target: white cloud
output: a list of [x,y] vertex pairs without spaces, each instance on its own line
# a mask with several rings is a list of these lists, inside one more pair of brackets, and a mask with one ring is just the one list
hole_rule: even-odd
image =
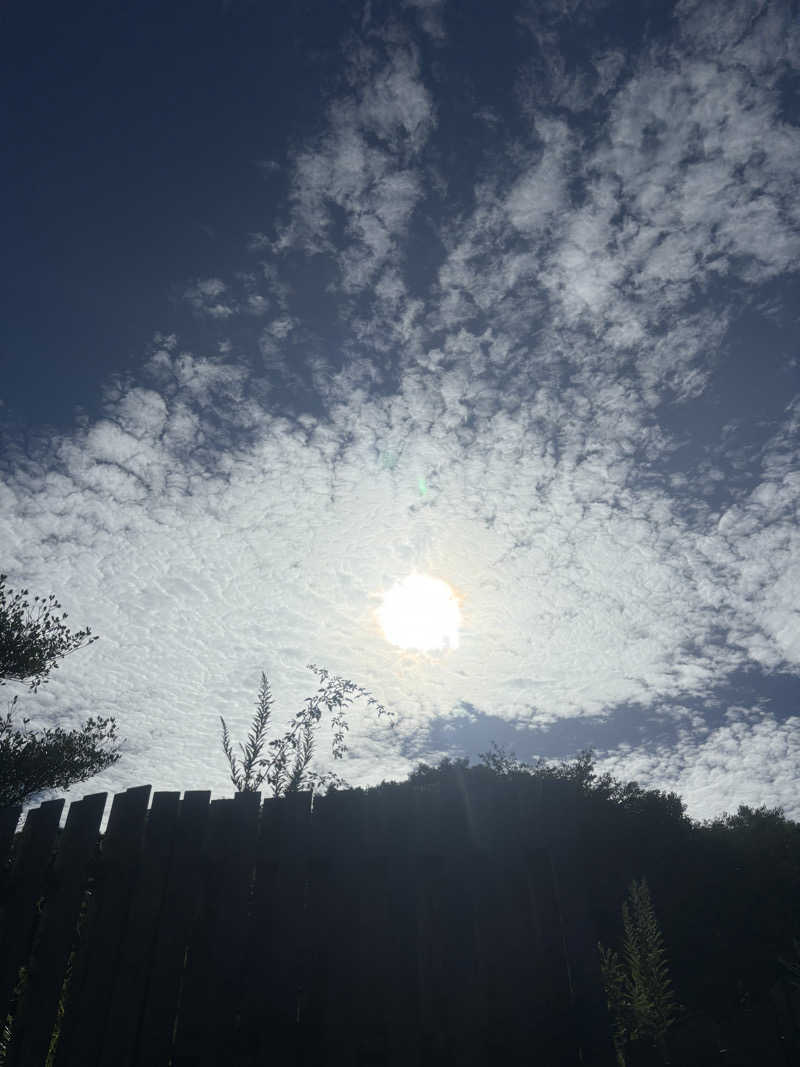
[[506,200],[506,209],[513,225],[523,233],[534,235],[554,220],[554,216],[566,210],[568,202],[565,186],[568,175],[566,156],[572,146],[568,128],[564,122],[543,121],[537,124],[537,132],[542,138],[542,159],[516,181]]
[[215,278],[199,280],[185,290],[184,296],[198,312],[215,319],[226,319],[232,316],[236,310],[236,306],[222,299],[227,290],[227,286],[221,279]]
[[597,773],[610,773],[624,781],[635,780],[643,787],[677,792],[686,802],[688,815],[697,820],[713,818],[725,811],[734,814],[740,805],[782,807],[789,818],[800,821],[800,805],[796,797],[797,770],[800,765],[800,718],[794,715],[782,722],[762,710],[731,707],[726,714],[724,724],[712,730],[687,726],[676,745],[622,746],[618,749],[601,755],[596,764]]
[[[314,143],[296,153],[291,197],[293,208],[289,224],[281,231],[276,246],[281,251],[297,246],[311,253],[334,254],[345,291],[359,291],[371,283],[379,272],[398,257],[398,240],[404,237],[408,222],[422,192],[416,160],[436,122],[432,98],[420,79],[419,62],[414,48],[393,43],[386,50],[381,63],[369,56],[354,92],[334,99],[329,106],[327,131]],[[343,212],[344,232],[341,244],[334,231],[336,208]]]

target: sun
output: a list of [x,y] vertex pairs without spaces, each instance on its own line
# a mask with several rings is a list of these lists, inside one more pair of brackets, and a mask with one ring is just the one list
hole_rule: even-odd
[[458,647],[461,616],[458,600],[450,587],[443,580],[424,575],[412,574],[394,585],[384,596],[382,606],[377,610],[378,619],[388,642],[401,648],[428,651]]

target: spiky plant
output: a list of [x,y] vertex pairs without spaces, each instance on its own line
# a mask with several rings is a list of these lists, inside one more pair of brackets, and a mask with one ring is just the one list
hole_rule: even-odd
[[[227,726],[222,715],[222,745],[231,770],[231,781],[239,792],[257,791],[266,780],[276,798],[295,791],[310,783],[316,792],[323,786],[343,787],[348,784],[332,771],[321,774],[306,772],[313,755],[313,728],[320,721],[324,708],[332,713],[332,722],[335,728],[332,751],[335,759],[341,759],[348,748],[344,743],[344,731],[348,729],[344,713],[356,695],[366,698],[368,705],[376,707],[378,715],[393,715],[362,687],[312,664],[308,667],[319,677],[321,683],[315,696],[308,698],[284,737],[268,743],[274,754],[270,760],[262,756],[273,702],[266,675],[262,672],[256,714],[245,746],[239,745],[242,755],[241,769],[233,751]],[[287,766],[289,749],[295,754],[294,767],[290,772]],[[394,728],[395,720],[389,723]]]
[[624,970],[616,952],[611,949],[605,949],[598,943],[601,960],[601,974],[608,1005],[612,1018],[612,1038],[619,1067],[625,1067],[625,1048],[629,1039],[633,1021],[627,991],[627,982]]
[[634,879],[629,889],[628,899],[622,906],[624,933],[622,962],[617,953],[598,944],[601,960],[601,971],[608,1004],[614,1023],[613,1037],[618,1063],[623,1067],[625,1063],[624,1050],[629,1040],[648,1040],[658,1049],[664,1062],[669,1062],[665,1038],[678,1013],[667,966],[662,936],[655,915],[646,881],[642,879],[638,884]]

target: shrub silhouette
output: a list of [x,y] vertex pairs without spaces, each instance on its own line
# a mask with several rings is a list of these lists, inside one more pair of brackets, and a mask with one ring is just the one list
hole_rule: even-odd
[[[21,728],[13,722],[12,713],[19,699],[15,695],[5,717],[0,719],[0,807],[24,803],[42,792],[84,781],[117,762],[120,757],[118,750],[103,747],[116,740],[115,718],[90,717],[80,729],[51,728],[39,731],[26,729],[30,719],[23,718]],[[55,614],[61,606],[52,593],[47,599],[34,596],[33,605],[27,600],[28,589],[15,593],[6,587],[6,574],[0,574],[0,686],[9,681],[30,681],[30,687],[35,693],[41,684],[47,684],[49,672],[59,667],[57,660],[99,639],[88,628],[73,634],[64,623],[68,613]]]

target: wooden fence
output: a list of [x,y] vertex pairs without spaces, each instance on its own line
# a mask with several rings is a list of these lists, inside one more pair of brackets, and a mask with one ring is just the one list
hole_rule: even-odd
[[[23,831],[15,834],[19,809],[0,810],[0,1021],[13,1014],[3,1067],[177,1067],[313,1064],[328,1067],[447,1065],[604,1063],[610,1046],[592,928],[579,868],[557,870],[550,844],[541,838],[536,810],[514,804],[515,792],[488,784],[477,788],[411,789],[393,786],[372,792],[346,791],[311,800],[310,792],[262,801],[259,793],[210,802],[210,792],[156,792],[144,785],[114,796],[105,835],[99,834],[107,794],[92,795],[71,804],[64,829],[59,829],[64,800],[49,801],[28,812]],[[592,1052],[592,1010],[604,1034]]]

